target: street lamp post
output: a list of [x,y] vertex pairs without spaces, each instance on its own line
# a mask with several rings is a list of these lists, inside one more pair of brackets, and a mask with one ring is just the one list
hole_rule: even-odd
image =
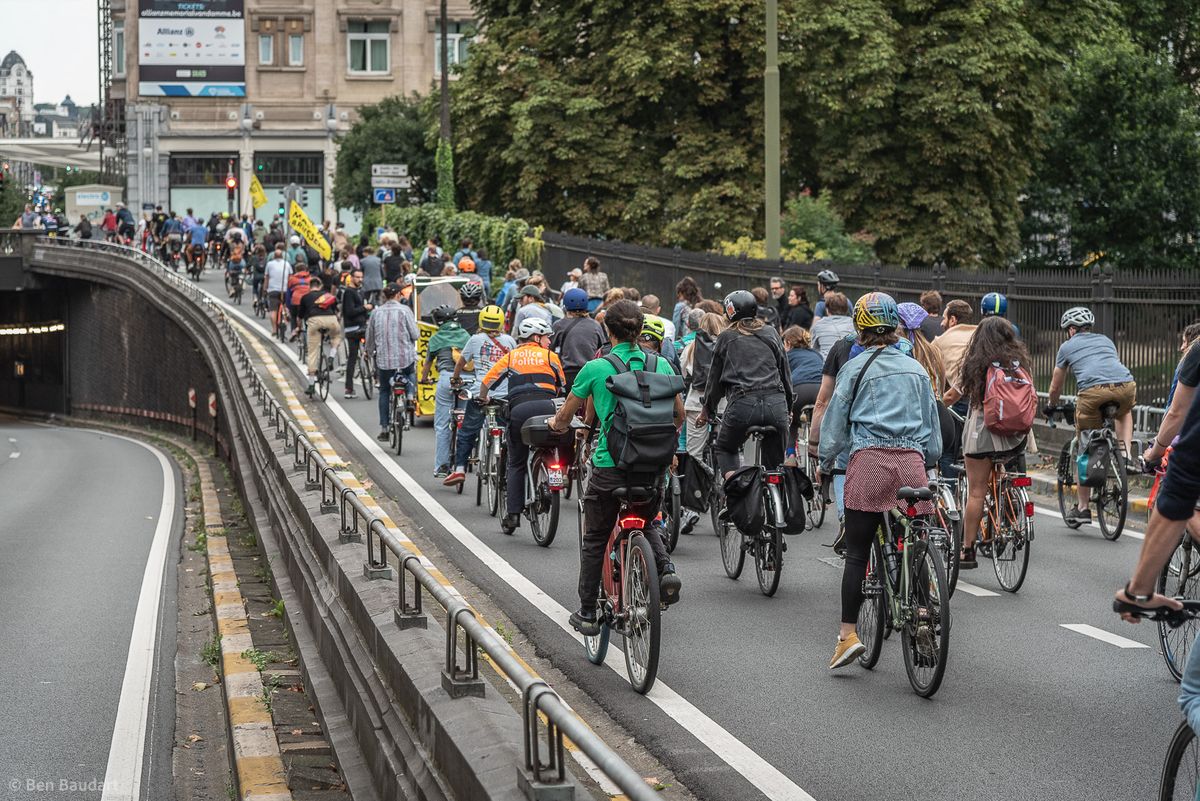
[[766,258],[777,261],[780,257],[780,137],[780,89],[778,63],[778,0],[766,0],[766,64],[764,76],[765,112],[765,243]]

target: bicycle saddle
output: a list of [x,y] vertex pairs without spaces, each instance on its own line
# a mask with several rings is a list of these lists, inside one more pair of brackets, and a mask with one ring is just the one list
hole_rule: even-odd
[[903,487],[897,491],[896,496],[898,500],[922,501],[932,499],[934,493],[933,489],[926,487],[919,488]]
[[747,436],[768,435],[776,434],[777,430],[774,426],[761,426],[755,425],[747,428],[745,432]]
[[644,503],[650,501],[654,496],[654,488],[643,486],[616,487],[612,492],[613,497],[622,500],[628,501],[634,503]]

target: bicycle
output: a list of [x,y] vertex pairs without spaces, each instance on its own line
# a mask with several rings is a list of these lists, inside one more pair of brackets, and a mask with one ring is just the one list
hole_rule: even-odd
[[254,314],[260,319],[265,319],[268,312],[268,304],[264,287],[260,285],[258,291],[254,293],[253,308]]
[[[1169,744],[1161,775],[1158,796],[1159,801],[1179,801],[1200,798],[1200,743],[1196,739],[1194,732],[1186,719],[1179,724]],[[1120,614],[1129,614],[1173,628],[1179,628],[1187,624],[1193,624],[1200,613],[1200,600],[1182,599],[1183,609],[1173,610],[1162,607],[1149,609],[1113,599],[1112,610]]]
[[[1111,542],[1117,540],[1123,531],[1128,509],[1128,490],[1125,466],[1126,456],[1124,444],[1115,437],[1115,418],[1119,405],[1110,401],[1099,408],[1103,427],[1091,433],[1093,438],[1098,436],[1105,441],[1107,449],[1104,484],[1092,490],[1088,506],[1096,506],[1097,519],[1102,535]],[[1080,435],[1073,435],[1063,447],[1057,465],[1057,495],[1060,511],[1069,528],[1078,529],[1083,523],[1078,521],[1066,521],[1074,498],[1078,465],[1078,451]],[[1051,428],[1055,427],[1055,417],[1061,417],[1065,423],[1074,424],[1075,404],[1062,404],[1044,409]]]
[[858,659],[864,668],[871,669],[878,663],[886,628],[900,631],[906,670],[912,689],[921,697],[931,697],[940,687],[947,664],[951,623],[948,581],[936,540],[947,535],[928,521],[917,517],[916,502],[933,500],[935,488],[904,487],[897,491],[896,499],[907,503],[904,513],[895,507],[886,514],[871,546],[866,575],[862,585],[864,597],[857,623],[858,636],[867,648]]
[[548,547],[555,538],[560,515],[561,500],[560,496],[567,484],[567,468],[566,449],[570,449],[573,432],[562,434],[552,431],[547,424],[554,415],[539,415],[527,419],[521,428],[522,442],[529,448],[527,460],[524,515],[529,520],[532,536],[539,546]]
[[[803,454],[806,462],[806,475],[815,476],[820,474],[819,458],[810,452],[809,447],[810,426],[815,407],[814,405],[802,406],[796,446],[797,455]],[[824,521],[826,513],[826,508],[831,502],[829,495],[829,482],[823,480],[818,490],[814,492],[812,498],[806,500],[806,515],[811,529],[820,528]]]
[[231,296],[234,303],[240,306],[242,300],[244,289],[243,280],[240,273],[226,273],[225,285]]
[[389,431],[389,446],[395,450],[396,455],[402,455],[403,439],[404,431],[408,429],[408,393],[407,384],[403,376],[397,374],[392,376],[391,383],[392,398]]
[[[645,508],[656,494],[656,486],[632,485],[615,489],[612,494],[620,501],[620,510],[605,550],[605,568],[602,572],[602,585],[597,600],[597,616],[600,623],[600,634],[584,637],[585,652],[589,661],[599,666],[604,661],[613,632],[626,638],[624,653],[628,677],[635,691],[641,694],[647,694],[655,683],[660,656],[661,612],[657,567],[649,544],[644,534],[651,510]],[[582,549],[583,529],[582,500],[580,500],[579,535]]]
[[[1028,475],[1007,472],[1006,465],[1012,459],[1011,455],[1006,454],[993,457],[980,525],[979,538],[976,544],[980,554],[991,558],[995,574],[1000,585],[1007,592],[1014,593],[1018,591],[1026,577],[1034,531],[1033,523],[1034,505],[1027,495],[1033,481]],[[967,482],[964,474],[960,482],[965,486]]]
[[[470,401],[470,394],[462,380],[456,382],[451,380],[451,391],[453,402],[449,423],[450,427],[450,454],[449,465],[457,465],[457,456],[456,451],[458,435],[465,415],[465,406],[460,406],[460,402],[464,403]],[[462,494],[465,481],[457,483],[456,489],[458,494]]]
[[963,542],[963,525],[962,512],[965,508],[967,487],[965,476],[962,471],[962,465],[955,465],[959,472],[959,477],[938,476],[932,483],[936,488],[934,499],[934,512],[939,524],[947,533],[947,546],[944,550],[943,558],[946,566],[949,585],[949,596],[953,596],[958,581],[960,552]]
[[333,349],[329,346],[331,341],[328,333],[322,331],[315,383],[315,394],[323,401],[327,400],[332,379],[332,374],[335,366]]
[[[1189,521],[1171,558],[1162,570],[1156,585],[1156,592],[1170,597],[1193,598],[1200,597],[1200,547],[1196,540],[1198,533],[1193,524]],[[1160,649],[1169,671],[1177,682],[1181,681],[1183,670],[1200,624],[1192,619],[1177,627],[1168,626],[1165,621],[1157,621]],[[1174,448],[1168,447],[1162,461],[1157,465],[1145,467],[1153,469],[1155,476],[1148,501],[1148,511],[1153,510],[1162,478],[1165,474],[1168,460]]]
[[709,493],[708,506],[713,532],[719,536],[723,526],[719,518],[723,501],[722,484],[723,478],[717,461],[715,443],[720,424],[720,416],[710,419],[708,436],[704,451],[704,462],[713,478]]
[[787,550],[782,538],[785,525],[781,489],[783,475],[781,470],[768,471],[762,468],[761,447],[764,436],[776,434],[776,429],[771,426],[749,426],[745,432],[755,443],[755,455],[754,466],[758,467],[762,481],[763,525],[759,532],[742,532],[727,520],[721,519],[718,531],[724,569],[730,578],[736,580],[740,576],[747,550],[753,554],[760,591],[770,598],[778,589],[783,566],[783,553]]
[[507,402],[503,399],[490,399],[485,408],[485,420],[477,445],[480,468],[477,477],[477,497],[486,490],[489,514],[493,517],[497,517],[506,493],[506,472],[507,446],[505,440],[505,429],[503,421],[507,418]]

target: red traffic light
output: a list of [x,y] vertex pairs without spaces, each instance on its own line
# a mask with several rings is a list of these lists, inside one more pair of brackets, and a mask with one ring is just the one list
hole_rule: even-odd
[[226,188],[232,191],[237,188],[237,178],[233,176],[228,176],[225,182]]

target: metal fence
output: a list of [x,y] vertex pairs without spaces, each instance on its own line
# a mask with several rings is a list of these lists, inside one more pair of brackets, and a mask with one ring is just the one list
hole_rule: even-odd
[[588,256],[598,257],[613,286],[636,286],[641,292],[657,294],[665,309],[674,304],[676,283],[686,275],[696,280],[705,296],[719,298],[733,289],[765,286],[772,275],[805,287],[811,303],[816,303],[815,275],[822,269],[834,269],[841,279],[840,289],[853,299],[864,292],[879,289],[894,295],[900,301],[915,301],[924,290],[939,289],[945,300],[964,299],[976,309],[983,294],[993,291],[1003,292],[1010,301],[1009,318],[1017,325],[1033,356],[1035,379],[1041,390],[1048,387],[1057,349],[1066,336],[1058,327],[1062,312],[1073,305],[1087,305],[1097,314],[1096,330],[1111,337],[1138,384],[1138,401],[1155,406],[1164,405],[1178,357],[1181,329],[1200,318],[1200,270],[1113,270],[1109,267],[1043,269],[965,270],[940,266],[903,268],[881,265],[848,265],[819,262],[804,264],[758,260],[546,233],[544,237],[543,269],[555,287]]

